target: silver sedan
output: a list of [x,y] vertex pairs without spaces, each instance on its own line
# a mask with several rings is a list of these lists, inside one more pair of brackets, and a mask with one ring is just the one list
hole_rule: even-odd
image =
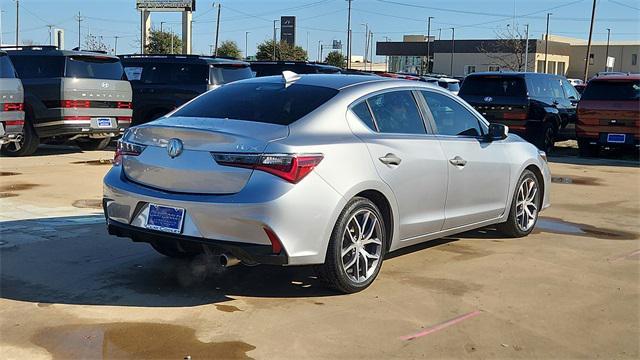
[[383,259],[389,252],[425,241],[491,225],[511,237],[527,236],[534,228],[540,211],[549,205],[548,193],[550,176],[545,154],[501,125],[488,123],[472,107],[443,89],[418,82],[352,75],[298,75],[287,71],[283,75],[238,81],[205,93],[157,121],[129,129],[119,143],[113,167],[104,179],[104,209],[110,234],[150,243],[158,252],[171,257],[189,257],[204,252],[218,256],[222,265],[246,264],[315,265],[327,284],[345,293],[360,291],[370,285],[380,271]]

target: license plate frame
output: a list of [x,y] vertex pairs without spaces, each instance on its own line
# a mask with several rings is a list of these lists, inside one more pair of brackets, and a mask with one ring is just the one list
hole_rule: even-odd
[[103,117],[99,117],[101,118],[96,118],[96,124],[98,128],[113,128],[115,127],[113,118]]
[[181,234],[183,229],[184,220],[186,212],[184,208],[155,204],[148,204],[148,212],[145,227],[148,229],[175,234]]
[[613,143],[622,144],[626,142],[626,134],[607,134],[607,143]]

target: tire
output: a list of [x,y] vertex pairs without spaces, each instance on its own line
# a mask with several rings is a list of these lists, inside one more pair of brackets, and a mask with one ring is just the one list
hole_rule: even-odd
[[577,141],[578,143],[578,148],[579,156],[582,157],[594,157],[598,155],[599,151],[599,146],[597,145],[592,145],[588,139],[579,138]]
[[149,244],[159,253],[165,256],[172,258],[191,258],[199,254],[198,252],[190,251],[186,250],[179,246],[179,244],[175,242],[155,241]]
[[[536,225],[542,201],[539,182],[536,176],[530,170],[525,170],[520,177],[518,181],[515,193],[514,193],[507,221],[497,225],[498,230],[506,236],[514,238],[528,236]],[[523,205],[528,208],[529,212],[524,212],[521,216],[518,214],[520,206],[518,204],[523,199],[523,195],[528,201]],[[530,183],[535,185],[531,190],[536,189],[532,197],[526,190]],[[522,220],[522,216],[527,217],[526,226],[521,226],[526,222]],[[531,219],[528,215],[533,209],[533,216]]]
[[[317,273],[326,285],[343,293],[353,293],[361,291],[368,287],[377,276],[381,268],[388,242],[384,220],[379,210],[375,204],[366,198],[354,197],[344,208],[335,225],[328,245],[325,263],[316,267]],[[342,256],[344,248],[348,250]],[[358,230],[363,227],[363,231]]]
[[87,139],[80,139],[76,140],[76,145],[84,151],[91,151],[104,150],[108,146],[111,141],[111,137],[104,138],[100,138],[96,139],[91,138]]
[[533,143],[539,149],[545,151],[548,155],[552,151],[555,143],[556,133],[556,126],[550,121],[543,122],[535,135]]
[[31,121],[26,119],[23,128],[23,135],[22,140],[18,143],[9,143],[2,146],[0,151],[4,156],[17,157],[27,156],[31,155],[35,153],[40,143],[40,140],[33,127],[31,124]]

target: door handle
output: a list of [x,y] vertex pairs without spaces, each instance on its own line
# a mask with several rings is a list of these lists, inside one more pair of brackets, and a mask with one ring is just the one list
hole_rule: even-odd
[[384,156],[385,157],[380,157],[379,160],[383,163],[387,165],[400,165],[400,164],[402,160],[394,154],[393,153],[389,153]]
[[464,167],[466,165],[467,161],[462,158],[458,156],[457,156],[452,159],[449,160],[450,163],[456,166]]

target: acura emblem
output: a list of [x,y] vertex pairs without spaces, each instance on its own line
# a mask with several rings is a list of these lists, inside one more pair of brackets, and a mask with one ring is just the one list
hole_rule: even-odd
[[102,82],[101,85],[103,88],[109,88],[110,84],[107,82]]
[[484,101],[487,102],[492,102],[493,100],[493,98],[489,96],[485,97],[484,96]]
[[183,145],[182,141],[176,138],[173,138],[168,141],[167,148],[168,155],[172,158],[174,158],[178,156],[182,153],[183,149]]

